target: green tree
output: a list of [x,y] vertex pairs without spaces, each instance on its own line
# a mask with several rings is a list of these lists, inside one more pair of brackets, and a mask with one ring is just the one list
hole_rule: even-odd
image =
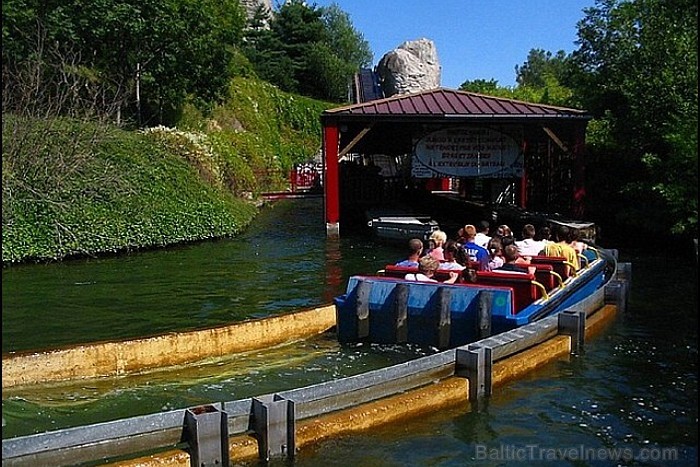
[[373,56],[369,44],[361,33],[354,28],[348,14],[340,9],[338,5],[334,3],[322,10],[322,20],[325,25],[328,37],[327,56],[325,61],[328,65],[325,82],[327,90],[326,95],[319,97],[338,102],[346,100],[348,93],[348,84],[354,74],[360,69],[370,66],[373,60]]
[[595,7],[584,10],[586,15],[579,25],[579,49],[574,52],[572,59],[578,71],[574,80],[577,92],[584,104],[600,122],[593,125],[595,129],[604,128],[604,132],[595,133],[590,145],[592,157],[602,164],[612,165],[616,161],[625,169],[619,173],[618,205],[614,206],[619,221],[645,231],[655,226],[665,232],[683,233],[697,237],[697,136],[697,105],[698,101],[697,60],[697,3],[690,0],[637,0],[633,2],[617,0],[603,0],[597,2]]
[[502,96],[502,93],[508,92],[507,88],[501,87],[498,85],[498,81],[494,79],[487,80],[483,79],[478,79],[474,80],[468,80],[462,83],[459,88],[460,90],[496,96]]
[[[65,60],[66,56],[74,57],[81,70],[89,70],[98,86],[108,82],[115,88],[132,96],[131,107],[124,110],[146,122],[164,122],[191,96],[204,102],[211,102],[221,97],[227,88],[229,63],[235,47],[239,45],[245,18],[243,10],[236,0],[158,0],[75,0],[40,2],[36,0],[11,0],[8,6],[3,2],[3,68],[9,70],[36,55],[42,44],[57,44],[56,54],[51,59]],[[10,44],[6,53],[5,44]]]
[[246,31],[243,50],[260,77],[278,86],[283,90],[325,100],[340,102],[347,100],[349,83],[354,73],[371,63],[372,55],[368,44],[360,33],[354,29],[348,15],[335,4],[325,8],[310,6],[301,0],[290,0],[282,4],[269,21],[269,29],[266,29],[263,15],[256,15],[250,20]]
[[547,86],[547,77],[553,78],[558,82],[565,84],[569,68],[567,63],[569,58],[563,50],[558,51],[554,56],[551,52],[540,49],[531,49],[525,62],[521,66],[515,65],[516,81],[519,86],[529,86],[542,88]]

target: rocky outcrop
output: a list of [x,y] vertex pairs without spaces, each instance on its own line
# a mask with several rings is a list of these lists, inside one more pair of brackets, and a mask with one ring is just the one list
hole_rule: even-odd
[[423,38],[413,41],[405,42],[395,49],[385,54],[379,62],[376,69],[384,95],[388,97],[397,94],[404,94],[438,88],[441,82],[441,68],[434,42],[428,39]]
[[271,0],[240,0],[240,4],[244,7],[248,20],[252,19],[256,12],[259,7],[262,7],[266,9],[268,17],[271,17],[273,11],[272,4]]

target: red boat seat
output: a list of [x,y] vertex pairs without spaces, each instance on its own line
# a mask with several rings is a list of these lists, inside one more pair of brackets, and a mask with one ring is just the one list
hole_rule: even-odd
[[[467,273],[467,268],[461,272],[459,279],[454,284],[462,286],[475,287],[485,289],[505,289],[510,290],[510,294],[512,298],[511,303],[511,313],[514,314],[525,306],[517,307],[517,303],[516,293],[512,284],[508,283],[507,279],[502,283],[475,282],[466,277]],[[404,279],[406,274],[414,274],[418,272],[418,267],[407,267],[392,265],[388,265],[381,271],[379,271],[380,276],[387,278],[397,279]],[[453,270],[438,270],[434,276],[439,281],[443,281],[449,278],[449,272],[456,272]],[[522,300],[520,301],[530,303],[534,300]],[[521,290],[524,286],[516,281]],[[524,276],[532,278],[534,277],[528,274],[523,274]]]
[[548,264],[553,267],[553,271],[560,275],[564,281],[565,280],[572,275],[571,272],[572,268],[564,257],[553,257],[541,255],[531,256],[531,264],[535,265],[540,264]]
[[[410,267],[391,265],[387,265],[384,269],[384,276],[387,277],[404,278],[406,274],[413,274],[418,273],[418,267]],[[441,282],[446,280],[450,278],[450,272],[458,272],[460,271],[455,271],[440,269],[438,269],[434,275],[434,279]],[[462,277],[461,275],[457,282],[458,283],[462,282]]]
[[546,296],[546,290],[544,285],[537,281],[534,274],[513,272],[476,271],[476,284],[508,287],[512,288],[513,292],[514,309],[518,312],[540,298]]
[[560,286],[563,280],[560,274],[556,273],[552,265],[548,264],[540,264],[536,263],[531,265],[536,268],[535,279],[543,285],[548,292]]

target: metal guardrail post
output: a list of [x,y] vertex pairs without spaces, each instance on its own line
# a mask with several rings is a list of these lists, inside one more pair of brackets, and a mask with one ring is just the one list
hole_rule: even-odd
[[465,377],[469,380],[469,400],[473,402],[483,398],[492,394],[492,349],[489,347],[484,347],[473,345],[467,345],[469,346],[457,348],[455,361],[456,365],[455,371],[455,375]]
[[491,291],[484,290],[479,293],[477,308],[477,333],[478,339],[482,339],[491,336],[492,306],[494,297],[494,293]]
[[286,458],[294,458],[296,439],[295,407],[293,401],[275,394],[267,396],[252,398],[252,407],[253,415],[251,419],[252,428],[257,436],[259,457],[263,461],[268,461],[272,458],[288,457]]
[[558,314],[558,333],[571,336],[572,339],[571,354],[577,354],[583,351],[585,336],[585,327],[586,315],[585,311],[566,310]]
[[625,303],[629,301],[629,294],[631,289],[632,271],[632,264],[628,262],[623,263],[618,263],[617,272],[615,279],[624,284],[623,289],[623,295]]
[[604,301],[609,304],[613,304],[617,307],[619,311],[625,312],[627,303],[626,296],[626,282],[616,280],[612,280],[607,284],[605,285],[604,292]]
[[211,404],[186,409],[183,430],[183,440],[189,444],[190,462],[191,467],[198,467],[221,466],[229,464],[228,438],[228,418],[226,413]]

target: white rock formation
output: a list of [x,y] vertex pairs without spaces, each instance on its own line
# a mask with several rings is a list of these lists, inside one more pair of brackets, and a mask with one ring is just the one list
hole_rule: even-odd
[[395,49],[385,54],[379,62],[376,69],[385,96],[388,97],[397,94],[404,94],[438,88],[441,82],[441,68],[434,42],[424,37],[418,40],[405,42]]

